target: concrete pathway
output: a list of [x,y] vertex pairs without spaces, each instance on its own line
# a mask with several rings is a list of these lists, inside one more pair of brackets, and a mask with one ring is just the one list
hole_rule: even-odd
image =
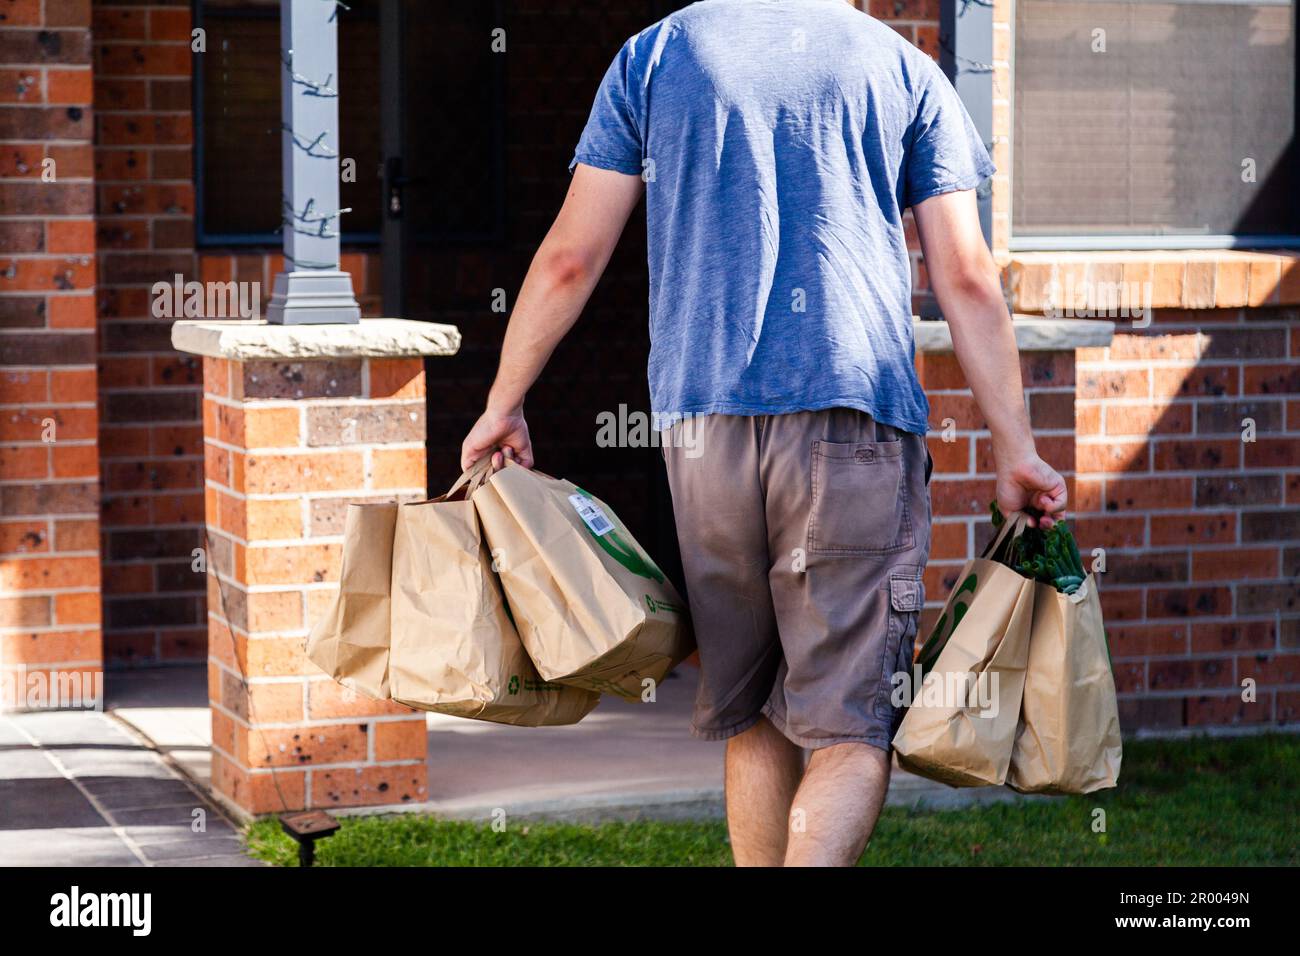
[[[588,823],[614,819],[697,819],[722,817],[723,743],[694,740],[687,731],[698,678],[698,669],[683,665],[661,685],[654,704],[631,703],[607,697],[579,724],[567,727],[520,728],[430,714],[428,718],[429,801],[407,808],[459,819],[491,819],[494,812],[503,809],[511,818],[546,818]],[[134,726],[195,779],[207,785],[210,730],[206,700],[206,672],[199,666],[110,673],[106,681],[107,705],[114,714]],[[889,805],[944,809],[1018,798],[1007,789],[954,790],[895,768],[888,797]]]
[[0,715],[0,866],[261,866],[245,854],[237,831],[190,784],[142,741],[110,716],[89,710]]

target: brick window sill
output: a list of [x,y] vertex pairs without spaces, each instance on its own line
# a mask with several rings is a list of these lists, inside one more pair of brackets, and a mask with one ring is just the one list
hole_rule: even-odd
[[[1079,348],[1103,347],[1110,344],[1116,327],[1113,322],[1103,320],[1046,318],[1036,315],[1016,315],[1012,316],[1018,349],[1023,352],[1070,351]],[[951,353],[953,349],[951,331],[947,322],[942,320],[926,320],[913,316],[916,353]]]
[[1265,252],[1237,250],[1176,250],[1158,251],[1023,252],[1010,254],[1004,269],[1013,311],[1032,313],[1048,312],[1054,302],[1074,302],[1090,288],[1105,283],[1128,289],[1150,287],[1150,303],[1143,290],[1141,305],[1157,308],[1200,309],[1300,305],[1300,251],[1284,250]]

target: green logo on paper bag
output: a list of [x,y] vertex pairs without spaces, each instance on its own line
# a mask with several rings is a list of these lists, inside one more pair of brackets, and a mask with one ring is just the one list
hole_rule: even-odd
[[949,602],[952,612],[951,622],[946,609],[939,619],[932,633],[923,646],[917,659],[922,668],[923,673],[929,670],[956,629],[969,607],[969,598],[973,597],[978,585],[977,575],[971,574],[965,579],[954,593]]
[[512,675],[509,680],[508,685],[508,693],[511,695],[515,695],[519,692],[520,682],[518,675]]
[[622,538],[618,527],[592,499],[591,495],[579,487],[580,495],[570,496],[570,500],[593,538],[607,554],[632,573],[661,583],[665,581],[664,575],[651,559],[631,543]]

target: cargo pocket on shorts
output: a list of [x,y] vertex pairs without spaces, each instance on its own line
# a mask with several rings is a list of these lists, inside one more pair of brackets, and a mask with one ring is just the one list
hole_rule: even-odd
[[909,506],[910,497],[903,457],[904,441],[891,441],[841,444],[818,440],[812,443],[811,484],[812,495],[808,531],[809,553],[852,555],[888,554],[913,548],[915,540]]
[[920,613],[924,603],[924,585],[919,576],[920,569],[908,569],[904,572],[891,577],[888,585],[890,606],[887,636],[882,663],[882,677],[875,710],[878,717],[892,718],[902,710],[894,707],[893,698],[896,687],[901,686],[905,689],[908,685],[895,684],[895,675],[901,673],[911,674]]

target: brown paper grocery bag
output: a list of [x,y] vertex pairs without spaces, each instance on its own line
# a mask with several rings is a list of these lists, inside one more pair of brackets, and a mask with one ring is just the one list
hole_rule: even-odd
[[473,495],[520,637],[543,679],[636,699],[695,649],[685,604],[672,586],[606,504],[570,483],[510,462]]
[[901,767],[952,786],[1001,785],[1006,779],[1019,718],[1034,610],[1035,583],[993,559],[1025,523],[1024,516],[1006,522],[982,555],[966,564],[931,636],[921,650],[916,672],[925,674],[892,742]]
[[1016,790],[1032,793],[1080,794],[1116,786],[1123,756],[1115,688],[1095,579],[1089,574],[1074,595],[1067,595],[1046,584],[1037,583],[1020,725],[1015,741],[1007,783]]
[[500,585],[485,549],[475,505],[467,498],[489,474],[490,459],[483,459],[439,499],[402,505],[398,512],[392,562],[392,639],[390,678],[392,699],[414,708],[482,720],[527,726],[577,723],[598,704],[599,695],[583,689],[542,680],[525,651],[503,601]]
[[346,511],[339,589],[329,610],[311,631],[306,648],[307,657],[342,685],[382,701],[389,698],[390,575],[395,524],[398,507],[395,503],[350,504]]

